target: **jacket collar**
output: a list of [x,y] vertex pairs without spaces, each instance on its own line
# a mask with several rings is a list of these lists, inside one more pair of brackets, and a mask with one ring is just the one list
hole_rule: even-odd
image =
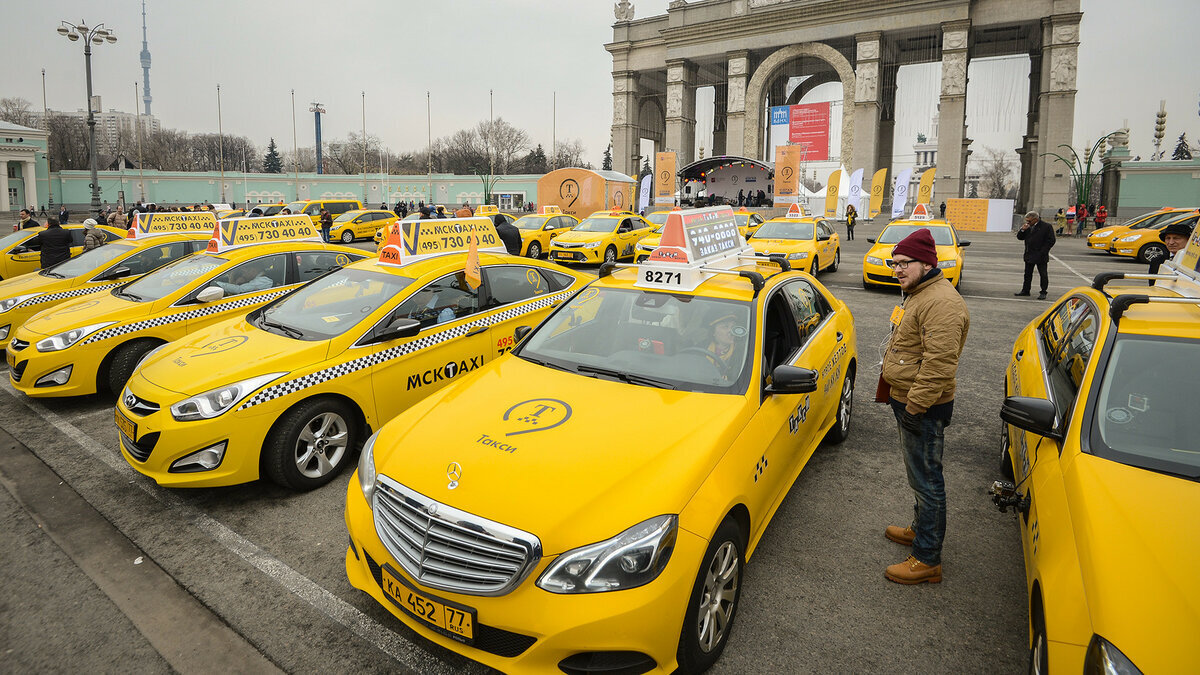
[[906,294],[910,297],[920,292],[924,289],[943,277],[941,270],[935,267],[925,274],[922,278],[920,283],[911,291]]

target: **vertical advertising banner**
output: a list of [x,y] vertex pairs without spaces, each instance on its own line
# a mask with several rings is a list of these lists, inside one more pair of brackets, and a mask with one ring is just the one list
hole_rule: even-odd
[[794,204],[799,203],[799,170],[801,151],[799,146],[788,145],[776,147],[775,176],[775,205]]
[[656,155],[654,171],[654,205],[674,205],[676,188],[676,154],[672,152],[658,152]]
[[856,211],[861,208],[863,169],[856,169],[850,176],[850,180],[848,192],[848,204],[853,205]]
[[836,218],[839,204],[839,199],[840,179],[843,172],[839,169],[832,172],[826,189],[825,214],[825,218]]
[[874,219],[881,211],[884,192],[886,188],[886,180],[887,168],[882,168],[875,173],[872,180],[870,198],[868,217]]
[[932,191],[936,169],[935,167],[926,170],[922,175],[920,180],[917,198],[917,203],[922,204],[931,205]]
[[651,199],[652,185],[652,175],[647,175],[642,178],[639,191],[638,208],[639,213],[648,207]]
[[830,102],[820,103],[802,104],[790,106],[789,117],[789,142],[804,149],[802,153],[806,161],[821,161],[829,159],[830,118]]
[[907,205],[909,184],[912,172],[912,168],[907,168],[896,175],[892,198],[891,218],[895,219],[903,216]]

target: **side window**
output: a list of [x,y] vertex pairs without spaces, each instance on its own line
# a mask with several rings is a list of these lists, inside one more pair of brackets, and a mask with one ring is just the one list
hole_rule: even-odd
[[477,312],[479,308],[479,301],[477,289],[473,289],[467,284],[464,272],[458,272],[441,278],[418,290],[400,305],[393,314],[392,318],[403,317],[417,319],[424,328],[448,322]]
[[630,232],[633,228],[632,223],[630,219],[627,218],[622,220],[618,228],[618,232]]
[[774,368],[785,363],[801,345],[795,328],[796,324],[785,293],[777,292],[772,295],[765,308],[764,315],[763,348],[763,384],[770,382],[772,372]]
[[317,216],[320,214],[321,206],[320,204],[312,204],[303,211],[305,215],[313,216]]
[[130,269],[132,275],[139,275],[147,273],[192,252],[192,242],[183,241],[164,244],[152,247],[135,254],[118,263],[115,267],[126,267]]
[[1048,362],[1053,362],[1064,343],[1065,337],[1079,318],[1090,308],[1081,298],[1071,297],[1054,310],[1044,321],[1041,326],[1041,333],[1042,343]]
[[1064,417],[1068,415],[1073,405],[1096,342],[1098,323],[1097,317],[1090,307],[1085,307],[1084,312],[1067,335],[1057,355],[1053,356],[1048,364],[1047,372],[1055,402],[1058,406],[1060,414]]
[[353,209],[356,206],[348,202],[337,202],[329,205],[329,209],[330,213],[335,215],[344,213]]
[[224,290],[226,297],[261,291],[285,285],[286,276],[287,254],[282,253],[262,257],[240,264],[209,282],[208,286],[218,286]]
[[783,289],[794,313],[797,330],[801,345],[806,342],[830,311],[825,299],[807,281],[797,280],[787,284]]
[[315,278],[335,268],[347,265],[363,258],[343,253],[324,251],[309,251],[293,254],[296,264],[297,282],[305,282]]
[[520,301],[551,292],[550,285],[538,270],[530,267],[518,266],[505,266],[503,267],[485,267],[483,271],[487,285],[489,298],[488,303],[489,308]]
[[575,278],[569,275],[560,272],[547,270],[543,272],[550,282],[552,291],[557,291],[569,287],[575,282]]
[[109,242],[125,238],[121,235],[107,230],[100,230],[106,235],[106,241]]
[[71,246],[83,246],[86,234],[86,230],[82,228],[68,230],[71,234]]

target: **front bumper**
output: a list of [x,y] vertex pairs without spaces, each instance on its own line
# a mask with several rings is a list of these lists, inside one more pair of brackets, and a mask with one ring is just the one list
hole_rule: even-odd
[[[46,336],[32,336],[24,332],[6,345],[6,357],[9,368],[9,378],[14,388],[31,397],[63,397],[89,395],[97,392],[97,373],[104,354],[99,354],[87,346],[77,344],[65,350],[44,353],[38,351],[34,343]],[[65,384],[37,386],[38,380],[69,366],[71,367],[70,377]],[[14,343],[26,345],[18,349],[13,349]]]
[[351,543],[344,558],[350,584],[366,593],[412,630],[445,648],[505,672],[559,672],[558,663],[574,655],[596,652],[635,652],[649,656],[657,665],[651,672],[672,673],[676,668],[676,655],[684,613],[707,542],[681,528],[667,569],[654,581],[642,587],[606,593],[571,595],[554,594],[536,587],[536,580],[553,560],[552,556],[543,558],[520,586],[504,596],[486,597],[425,590],[418,583],[413,586],[437,599],[468,606],[476,611],[476,636],[474,646],[445,635],[399,609],[381,588],[381,567],[387,565],[390,572],[412,582],[382,545],[375,532],[372,513],[363,496],[355,472],[348,487],[345,516]]
[[549,260],[562,263],[598,263],[603,262],[605,247],[601,246],[596,248],[589,249],[585,248],[564,248],[558,247],[552,244],[549,253]]

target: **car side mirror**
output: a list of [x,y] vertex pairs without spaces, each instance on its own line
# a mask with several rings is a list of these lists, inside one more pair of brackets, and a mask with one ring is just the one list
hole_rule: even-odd
[[966,241],[960,240],[959,245],[961,247],[967,247],[971,245],[971,241]]
[[1063,440],[1064,435],[1055,425],[1057,410],[1054,404],[1047,399],[1021,396],[1009,396],[1003,402],[1000,414],[1003,421],[1026,431],[1057,441]]
[[25,246],[17,246],[10,250],[10,254],[22,254],[30,252],[29,248]]
[[816,392],[818,383],[818,373],[814,370],[787,365],[779,365],[772,372],[772,382],[766,388],[766,394],[795,394]]
[[820,235],[818,238],[819,241],[826,241],[830,239],[830,235]]
[[222,299],[225,295],[224,290],[218,286],[209,286],[198,293],[196,297],[197,302],[208,303]]
[[406,317],[397,317],[390,323],[362,342],[362,344],[372,344],[416,336],[421,331],[421,324],[418,320]]
[[119,279],[129,276],[133,273],[130,268],[124,266],[120,266],[110,270],[102,275],[98,276],[95,280],[100,281],[105,281]]
[[514,331],[514,341],[518,343],[522,342],[525,337],[531,332],[532,328],[526,325],[522,325],[517,327]]
[[876,239],[872,238],[867,238],[867,242],[871,244],[875,244],[876,243]]

